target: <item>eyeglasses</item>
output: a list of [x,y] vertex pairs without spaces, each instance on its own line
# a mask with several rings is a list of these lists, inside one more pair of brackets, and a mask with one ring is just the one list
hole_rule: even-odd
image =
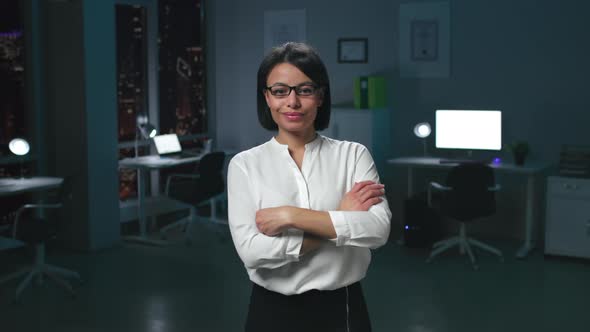
[[317,93],[320,89],[317,85],[310,83],[305,83],[295,86],[290,86],[283,84],[276,84],[272,86],[264,88],[267,90],[275,97],[288,97],[293,89],[298,96],[311,96]]

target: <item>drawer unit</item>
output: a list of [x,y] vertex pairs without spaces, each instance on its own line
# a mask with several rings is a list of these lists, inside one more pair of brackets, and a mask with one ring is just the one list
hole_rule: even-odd
[[561,177],[548,177],[547,196],[545,247],[545,253],[550,254],[590,258],[590,179],[581,179]]

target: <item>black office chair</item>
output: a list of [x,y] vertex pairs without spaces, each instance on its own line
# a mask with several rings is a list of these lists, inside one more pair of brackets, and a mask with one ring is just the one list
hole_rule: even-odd
[[[225,184],[223,171],[225,162],[225,152],[212,152],[205,155],[199,162],[193,174],[170,174],[167,179],[166,183],[165,194],[169,197],[192,205],[196,208],[209,203],[211,210],[211,221],[219,222],[216,215],[216,211],[217,201],[224,198],[225,190]],[[190,226],[195,221],[191,218],[185,218],[161,228],[161,233],[163,237],[170,230],[177,227],[184,227],[185,234],[190,237]]]
[[42,283],[44,275],[48,277],[65,289],[73,296],[74,292],[71,286],[64,278],[72,278],[80,280],[80,275],[76,272],[45,263],[45,244],[56,236],[59,226],[59,209],[66,205],[70,204],[72,197],[72,178],[66,177],[54,196],[47,203],[31,204],[25,204],[18,209],[12,227],[12,237],[35,247],[35,257],[32,265],[8,276],[2,279],[0,283],[26,275],[16,288],[15,301],[17,301],[23,291],[31,282],[35,278],[38,283]]
[[435,243],[427,261],[428,262],[441,253],[458,245],[462,254],[467,251],[474,269],[478,268],[475,258],[471,249],[471,245],[496,255],[503,261],[503,256],[500,250],[467,236],[466,231],[466,224],[475,220],[494,214],[496,210],[495,197],[495,192],[500,190],[500,185],[496,184],[493,169],[487,165],[476,163],[459,164],[453,168],[448,175],[445,186],[431,181],[428,192],[428,205],[432,206],[433,189],[442,193],[439,208],[440,214],[460,222],[460,234]]
[[7,234],[11,228],[17,211],[25,202],[29,200],[27,194],[21,194],[16,196],[6,196],[2,197],[0,207],[0,234]]

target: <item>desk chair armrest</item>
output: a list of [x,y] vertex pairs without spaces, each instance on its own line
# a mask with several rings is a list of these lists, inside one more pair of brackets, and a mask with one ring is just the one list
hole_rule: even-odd
[[427,200],[428,206],[432,206],[432,190],[434,189],[438,191],[448,191],[452,190],[452,187],[445,186],[440,184],[436,182],[430,182],[429,185],[427,193]]
[[197,179],[200,177],[199,174],[185,174],[176,173],[168,175],[166,182],[165,191],[165,195],[168,196],[169,196],[169,189],[172,179],[178,178],[193,179]]
[[20,219],[22,214],[27,210],[31,210],[36,209],[40,210],[45,209],[50,209],[61,208],[63,204],[59,203],[55,203],[57,204],[26,204],[19,208],[16,213],[14,224],[13,223],[12,237],[16,239],[17,230]]
[[494,186],[490,187],[488,187],[488,191],[495,192],[500,191],[501,189],[501,185],[499,184],[495,184]]
[[433,188],[440,191],[448,191],[452,190],[452,187],[445,186],[440,184],[436,182],[430,182],[430,185],[429,189]]

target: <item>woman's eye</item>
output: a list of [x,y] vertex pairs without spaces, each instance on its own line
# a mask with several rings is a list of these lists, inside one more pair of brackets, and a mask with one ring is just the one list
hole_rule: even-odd
[[277,95],[283,95],[287,93],[287,89],[282,87],[277,87],[279,88],[274,88],[271,90],[272,94]]
[[314,90],[313,87],[302,87],[299,89],[299,93],[301,94],[308,95],[313,94]]

